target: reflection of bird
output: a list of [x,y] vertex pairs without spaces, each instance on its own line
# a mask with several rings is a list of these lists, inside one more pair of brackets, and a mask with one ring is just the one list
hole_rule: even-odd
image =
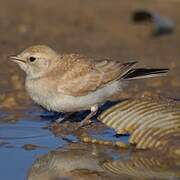
[[28,48],[18,55],[11,58],[26,72],[26,88],[32,99],[37,103],[49,110],[61,112],[71,112],[91,109],[91,113],[86,118],[86,120],[90,119],[97,111],[99,103],[101,104],[107,100],[114,94],[122,90],[122,89],[128,80],[160,76],[167,73],[168,69],[134,69],[135,62],[122,63],[118,61],[104,59],[99,61],[77,54],[68,54],[62,55],[57,53],[49,47],[41,45],[37,45]]
[[[89,179],[99,180],[103,179],[107,180],[111,179],[114,180],[118,180],[119,178],[118,176],[111,174],[110,174],[104,169],[100,166],[100,165],[102,161],[111,159],[112,154],[108,153],[100,152],[102,147],[100,147],[96,148],[96,146],[86,145],[81,146],[80,144],[72,144],[65,147],[65,150],[61,149],[54,151],[49,152],[47,155],[44,155],[37,159],[33,164],[28,173],[28,180],[53,180],[57,179],[68,180],[72,179],[81,180],[91,180]],[[103,147],[102,151],[106,151]]]
[[121,150],[108,146],[90,145],[80,144],[70,144],[63,148],[55,151],[50,151],[47,155],[43,155],[35,161],[31,167],[28,172],[28,180],[46,180],[61,179],[92,180],[117,180],[121,179],[125,180],[144,179],[152,180],[157,179],[178,179],[180,174],[179,169],[179,158],[172,158],[167,154],[157,151],[133,151],[126,149]]

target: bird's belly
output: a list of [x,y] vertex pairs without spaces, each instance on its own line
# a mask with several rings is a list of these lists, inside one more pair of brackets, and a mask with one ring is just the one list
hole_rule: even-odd
[[31,91],[31,93],[29,93],[32,99],[38,104],[39,104],[48,110],[60,112],[72,112],[77,111],[90,109],[92,107],[91,106],[100,104],[106,101],[112,95],[119,90],[119,84],[117,83],[113,83],[115,84],[112,84],[103,88],[99,89],[84,96],[72,96],[66,95],[59,93],[54,93],[50,94],[44,93],[36,93],[35,91]]
[[71,96],[67,95],[59,94],[54,95],[52,98],[48,99],[47,100],[50,105],[50,110],[57,111],[72,112],[77,111],[90,109],[92,105],[97,105],[101,104],[109,99],[112,95],[120,90],[120,86],[119,82],[115,82],[103,88],[99,89],[84,96]]
[[50,98],[46,98],[46,100],[42,100],[41,103],[42,106],[49,110],[60,112],[73,112],[77,111],[90,109],[92,105],[98,104],[103,101],[103,100],[97,97],[96,99],[91,99],[91,96],[78,96],[78,97],[63,95],[55,95],[55,96]]
[[73,97],[75,96],[60,95],[44,96],[36,96],[34,95],[30,97],[36,102],[36,103],[40,105],[46,109],[50,111],[65,112],[73,112],[77,111],[90,109],[91,106],[95,104],[98,104],[98,100],[97,98],[92,101],[92,100],[90,101],[88,96],[84,97],[85,96]]

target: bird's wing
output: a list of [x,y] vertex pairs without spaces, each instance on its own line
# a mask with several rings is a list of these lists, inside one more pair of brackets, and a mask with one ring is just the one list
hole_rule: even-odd
[[119,79],[130,70],[134,66],[136,62],[122,63],[118,61],[110,60],[104,60],[96,61],[91,59],[81,58],[76,61],[76,63],[74,63],[74,61],[72,66],[59,80],[57,89],[59,93],[62,93],[67,95],[76,96],[81,96],[86,95],[90,92],[96,91],[99,87],[100,88],[108,83]]

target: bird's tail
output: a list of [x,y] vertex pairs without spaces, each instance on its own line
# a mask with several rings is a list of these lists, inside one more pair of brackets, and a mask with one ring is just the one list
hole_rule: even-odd
[[169,70],[170,69],[150,69],[140,68],[136,68],[138,69],[133,69],[129,70],[126,74],[123,74],[125,75],[121,78],[129,80],[134,79],[138,79],[147,78],[161,76],[167,75],[167,74]]

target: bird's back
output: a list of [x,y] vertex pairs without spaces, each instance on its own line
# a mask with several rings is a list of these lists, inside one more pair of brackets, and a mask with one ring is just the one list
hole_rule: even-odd
[[112,82],[117,80],[127,72],[133,65],[134,67],[135,62],[126,63],[122,63],[118,61],[111,60],[105,59],[101,60],[97,60],[80,55],[76,54],[71,54],[69,55],[64,55],[60,56],[60,58],[58,66],[54,69],[52,73],[57,81],[58,89],[59,92],[69,95],[74,96],[83,96],[93,92],[100,88],[101,88]]

